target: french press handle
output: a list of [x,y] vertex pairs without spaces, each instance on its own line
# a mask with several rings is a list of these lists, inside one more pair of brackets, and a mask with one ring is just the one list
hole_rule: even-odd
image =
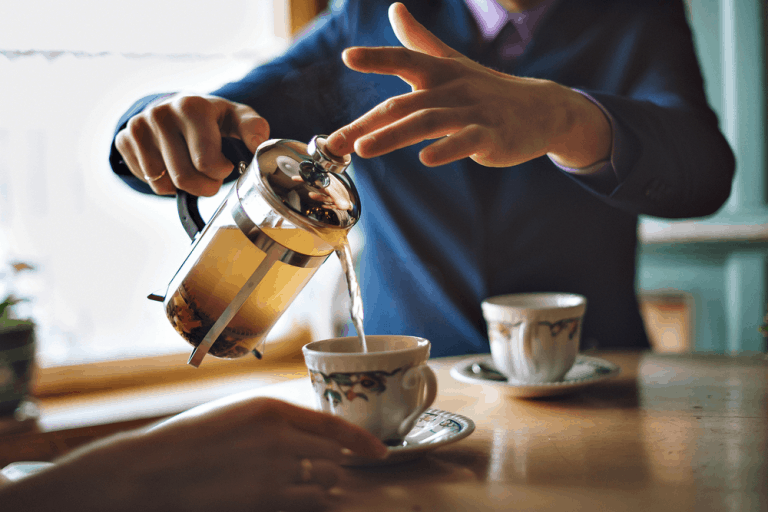
[[179,217],[183,227],[188,236],[193,240],[200,231],[205,227],[205,223],[199,211],[198,202],[198,196],[193,195],[181,190],[177,190],[177,208]]
[[[206,224],[199,211],[198,202],[199,197],[179,189],[176,195],[177,205],[177,209],[180,220],[185,231],[193,241],[197,234],[202,231]],[[245,171],[247,167],[246,163],[242,161],[237,164],[238,173],[242,175]]]
[[[178,189],[177,194],[177,211],[182,224],[185,231],[192,240],[204,228],[206,223],[200,214],[198,206],[198,197]],[[222,152],[227,159],[236,167],[241,174],[246,169],[237,162],[251,161],[253,155],[241,140],[229,137],[222,137]]]

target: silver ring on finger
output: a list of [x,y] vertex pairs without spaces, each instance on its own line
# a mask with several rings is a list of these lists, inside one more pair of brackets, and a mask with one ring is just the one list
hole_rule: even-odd
[[167,173],[167,169],[163,169],[163,171],[158,175],[154,177],[151,177],[145,174],[144,177],[147,182],[155,182],[159,180],[164,177]]
[[313,464],[308,458],[305,458],[300,460],[300,479],[302,483],[307,483],[312,480],[312,476]]

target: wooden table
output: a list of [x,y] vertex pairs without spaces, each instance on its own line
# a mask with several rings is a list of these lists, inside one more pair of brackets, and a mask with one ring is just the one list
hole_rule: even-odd
[[[768,510],[768,360],[763,356],[733,358],[707,355],[678,356],[615,352],[596,354],[621,366],[621,374],[570,396],[531,400],[511,398],[492,388],[461,383],[450,377],[449,370],[460,358],[434,360],[431,364],[438,374],[440,392],[434,407],[468,417],[476,423],[476,432],[461,441],[434,450],[422,459],[388,466],[350,469],[350,477],[339,490],[338,511],[433,511],[534,510],[721,511]],[[313,398],[308,393],[295,397],[297,389],[309,389],[309,382],[290,381],[265,387],[247,393],[281,398],[308,405]]]
[[[438,448],[421,459],[388,466],[349,469],[349,477],[340,488],[337,511],[404,511],[411,512],[511,510],[596,511],[768,511],[768,360],[765,356],[735,357],[708,355],[666,355],[613,352],[593,353],[621,366],[621,374],[572,395],[532,400],[510,398],[496,389],[461,383],[450,377],[450,368],[462,358],[437,359],[429,362],[438,374],[440,392],[434,407],[468,417],[476,423],[476,431],[464,440]],[[31,433],[8,437],[0,448],[14,447],[15,460],[30,460],[32,443],[44,444],[63,439],[71,446],[95,435],[82,428]],[[312,403],[308,380],[294,363],[283,382],[246,390],[238,394],[272,396],[305,405]]]

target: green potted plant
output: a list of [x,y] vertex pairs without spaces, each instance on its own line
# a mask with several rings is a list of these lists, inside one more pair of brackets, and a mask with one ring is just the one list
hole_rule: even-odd
[[[10,290],[13,286],[6,286],[7,290],[0,304],[0,418],[9,416],[13,416],[19,406],[29,394],[32,380],[32,373],[35,354],[35,323],[30,319],[17,317],[17,304],[25,300],[17,297]],[[14,263],[3,278],[7,281],[12,280],[18,272],[33,270],[30,265],[23,263]]]

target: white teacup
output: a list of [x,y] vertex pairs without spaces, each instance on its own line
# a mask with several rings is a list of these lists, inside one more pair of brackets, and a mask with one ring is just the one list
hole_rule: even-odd
[[488,325],[491,354],[496,369],[513,381],[529,384],[543,383],[560,381],[574,364],[579,348],[582,322],[586,306],[586,298],[580,295],[564,293],[529,293],[495,296],[484,300],[481,305],[484,317]]
[[430,342],[424,338],[396,335],[366,335],[367,352],[363,352],[359,339],[355,337],[337,338],[309,343],[303,347],[304,358],[311,377],[318,409],[341,417],[350,422],[365,428],[387,444],[398,444],[414,426],[421,414],[432,405],[437,393],[437,383],[435,373],[426,365],[430,351]]

